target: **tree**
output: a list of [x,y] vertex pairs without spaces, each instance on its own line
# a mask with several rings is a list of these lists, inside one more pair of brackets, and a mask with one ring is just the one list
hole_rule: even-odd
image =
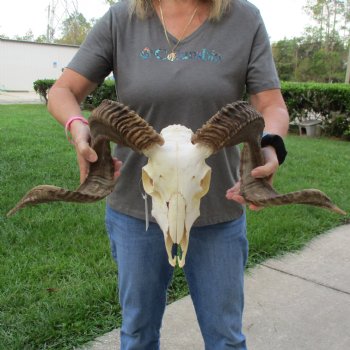
[[307,14],[315,21],[316,25],[308,27],[306,31],[308,35],[310,35],[322,42],[326,50],[332,50],[335,43],[339,40],[347,42],[350,38],[350,0],[307,0],[307,4],[304,8]]
[[332,52],[326,51],[325,49],[321,49],[316,51],[310,56],[301,61],[297,68],[295,72],[295,80],[300,81],[310,81],[331,83],[334,82],[342,82],[344,77],[343,64],[341,53],[336,51]]
[[299,81],[304,82],[308,81],[323,82],[340,82],[344,81],[345,65],[347,53],[347,49],[340,40],[334,43],[334,47],[332,51],[326,49],[321,42],[309,36],[297,38],[287,39],[277,42],[272,45],[272,50],[277,70],[281,79],[287,81]]
[[35,42],[42,43],[46,43],[47,41],[47,35],[43,34],[39,36],[35,39]]
[[116,0],[105,0],[105,2],[111,6],[112,5],[116,3],[118,1]]
[[67,19],[63,21],[62,26],[62,37],[55,42],[59,43],[78,45],[82,43],[92,26],[90,22],[86,20],[82,13],[78,12],[74,12],[74,13],[70,15]]
[[272,49],[277,69],[282,80],[297,81],[336,82],[342,82],[344,80],[350,40],[350,0],[307,0],[307,5],[304,7],[306,11],[313,19],[315,24],[306,28],[303,36],[299,38],[286,39],[273,44]]
[[281,40],[277,42],[272,45],[272,50],[277,69],[281,80],[288,81],[295,80],[295,71],[298,65],[299,59],[299,45],[300,39],[294,38],[290,40],[287,39]]
[[31,29],[29,29],[24,36],[21,36],[17,35],[13,38],[15,38],[15,40],[24,41],[34,41],[34,35]]
[[350,41],[348,46],[349,48],[348,53],[348,57],[346,65],[347,65],[346,73],[345,78],[345,83],[346,83],[350,84]]

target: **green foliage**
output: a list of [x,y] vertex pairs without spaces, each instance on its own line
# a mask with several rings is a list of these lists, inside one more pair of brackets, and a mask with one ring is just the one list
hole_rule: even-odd
[[277,70],[281,79],[285,81],[314,82],[344,82],[346,73],[346,64],[348,56],[350,37],[350,0],[307,0],[304,8],[306,12],[313,20],[314,25],[305,28],[303,36],[291,39],[285,39],[273,44],[272,48]]
[[320,39],[324,43],[324,47],[331,48],[338,39],[340,39],[345,42],[350,39],[350,4],[349,0],[307,0],[304,8],[307,14],[312,18],[316,25],[309,27],[307,31]]
[[298,39],[295,38],[291,40],[284,39],[277,42],[272,45],[272,49],[275,62],[279,77],[283,81],[292,80],[296,67],[298,63],[298,56],[297,52],[298,46]]
[[[90,95],[88,95],[83,103],[83,108],[88,109],[92,109],[96,107],[105,99],[116,100],[116,96],[115,85],[114,80],[110,79],[106,79],[103,83],[98,86]],[[48,99],[47,97],[49,90],[56,81],[53,79],[38,79],[33,84],[34,90],[44,99],[47,105]]]
[[55,80],[53,79],[40,79],[35,81],[34,80],[33,86],[35,91],[45,100],[45,101],[47,105],[48,99],[48,94],[49,90],[55,82]]
[[0,127],[4,132],[0,139],[1,157],[0,180],[1,184],[0,209],[0,349],[16,350],[69,349],[117,326],[120,319],[120,308],[117,302],[116,287],[116,269],[109,252],[109,243],[104,228],[104,202],[83,206],[69,205],[65,206],[58,203],[50,208],[45,205],[35,213],[30,209],[24,216],[18,215],[6,220],[5,213],[28,189],[37,184],[43,183],[54,184],[74,189],[80,184],[74,149],[66,140],[63,129],[48,113],[44,105],[0,105]]
[[282,82],[282,93],[286,101],[290,113],[294,116],[294,111],[298,114],[303,110],[312,110],[318,113],[330,114],[332,112],[338,112],[346,114],[350,114],[350,84],[340,84],[305,83],[287,82]]
[[43,34],[39,35],[35,40],[35,42],[42,43],[46,43],[47,41],[47,36]]
[[331,114],[331,119],[325,126],[325,132],[329,135],[335,136],[337,137],[341,137],[346,140],[349,140],[350,132],[350,117],[336,113]]
[[84,40],[86,36],[90,30],[92,26],[90,22],[86,20],[82,13],[76,11],[63,21],[62,26],[62,37],[56,40],[55,42],[63,44],[80,45]]
[[[310,112],[319,114],[318,118],[322,120],[322,126],[326,134],[333,136],[348,138],[350,127],[350,84],[295,83],[297,82],[282,82],[282,93],[287,105],[292,121],[297,120],[309,119]],[[116,100],[115,82],[111,79],[107,79],[101,84],[87,97],[83,103],[83,108],[91,110],[96,107],[105,99]],[[47,93],[56,80],[49,79],[42,79],[34,82],[34,90],[38,93],[47,101]]]
[[114,80],[110,79],[111,80],[107,79],[101,84],[88,96],[87,97],[84,103],[84,106],[88,109],[90,109],[96,107],[105,99],[114,100],[115,102],[116,98],[116,95],[115,84]]
[[346,56],[346,50],[342,49],[338,51],[329,51],[324,49],[320,49],[314,52],[308,57],[301,61],[297,67],[295,73],[295,77],[297,81],[306,81],[329,82],[344,82],[345,73],[344,60]]
[[[0,348],[8,350],[39,350],[50,349],[65,350],[72,349],[120,325],[121,313],[116,291],[116,268],[110,254],[109,242],[104,227],[104,203],[80,205],[68,203],[54,203],[27,208],[7,220],[4,215],[26,191],[35,185],[44,183],[73,188],[77,187],[79,178],[74,149],[66,140],[63,129],[48,113],[44,105],[0,105],[0,129],[4,131],[0,140],[1,155],[0,238]],[[281,193],[302,188],[315,187],[324,191],[344,210],[350,211],[350,191],[343,190],[350,187],[350,179],[347,175],[350,161],[349,144],[340,141],[289,136],[286,140],[289,156],[275,178],[275,186]],[[299,249],[313,237],[342,223],[342,217],[322,209],[308,206],[295,205],[268,209],[257,212],[248,211],[248,236],[250,244],[249,267],[271,257]],[[188,293],[183,271],[176,268],[168,300],[173,301]],[[28,133],[28,122],[31,127]]]
[[334,43],[331,48],[325,47],[323,42],[314,37],[300,37],[302,38],[285,39],[272,44],[272,50],[277,70],[281,80],[286,81],[311,82],[310,81],[323,83],[334,82],[344,82],[346,71],[346,65],[344,65],[348,56],[348,45],[339,40]]
[[323,129],[327,135],[347,138],[350,128],[350,84],[329,84],[307,83],[302,83],[284,82],[282,85],[282,93],[285,100],[292,120],[299,120],[310,119],[310,112],[317,115],[317,119],[321,120]]
[[17,36],[15,36],[15,40],[24,41],[34,41],[34,35],[31,29],[29,29],[24,36],[15,35]]

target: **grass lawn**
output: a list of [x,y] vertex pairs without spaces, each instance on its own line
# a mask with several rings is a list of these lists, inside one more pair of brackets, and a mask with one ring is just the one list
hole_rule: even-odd
[[[25,209],[8,220],[5,215],[29,188],[39,184],[52,184],[72,189],[78,186],[78,169],[75,163],[75,152],[65,138],[63,130],[49,115],[44,105],[0,105],[0,325],[0,349],[13,350],[70,349],[112,329],[120,324],[120,308],[117,302],[116,287],[116,269],[109,252],[109,245],[104,226],[104,202],[85,205],[58,203]],[[286,162],[280,169],[274,185],[281,192],[310,188],[318,188],[327,193],[343,210],[350,211],[350,178],[348,174],[350,162],[350,143],[335,140],[303,138],[291,135],[286,141],[289,154]],[[260,212],[248,212],[248,230],[250,245],[249,267],[268,258],[298,249],[315,236],[348,220],[322,209],[296,205],[292,206],[266,209]],[[180,269],[176,269],[174,280],[169,293],[169,300],[172,301],[187,294],[186,282]]]

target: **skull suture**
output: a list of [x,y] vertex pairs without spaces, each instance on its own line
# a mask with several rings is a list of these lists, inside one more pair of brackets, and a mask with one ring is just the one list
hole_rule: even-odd
[[189,235],[191,227],[200,214],[200,200],[209,190],[211,174],[211,169],[204,160],[212,154],[212,150],[204,145],[191,143],[192,131],[181,125],[172,125],[160,131],[164,141],[163,145],[156,145],[144,153],[149,159],[147,165],[142,168],[142,178],[144,189],[152,198],[152,215],[159,225],[164,235],[166,248],[171,266],[175,266],[177,258],[172,256],[172,249],[174,244],[181,246],[181,257],[177,257],[180,268],[184,265],[189,241]]

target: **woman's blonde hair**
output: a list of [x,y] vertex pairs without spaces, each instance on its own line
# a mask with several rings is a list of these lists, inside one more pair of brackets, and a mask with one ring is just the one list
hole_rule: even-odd
[[[132,14],[136,14],[137,17],[144,19],[154,12],[154,9],[152,4],[152,0],[129,0],[130,4],[130,10]],[[210,7],[209,20],[219,20],[223,14],[227,11],[230,5],[231,0],[198,0],[201,1],[206,1],[210,3]]]

